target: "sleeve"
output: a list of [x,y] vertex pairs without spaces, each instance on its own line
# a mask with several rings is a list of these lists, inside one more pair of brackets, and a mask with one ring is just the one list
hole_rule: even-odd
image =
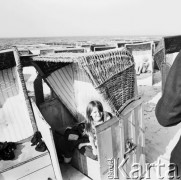
[[181,122],[181,50],[174,61],[173,65],[171,67],[168,75],[167,78],[162,96],[156,105],[155,114],[159,123],[163,126],[167,127],[169,126],[173,126]]

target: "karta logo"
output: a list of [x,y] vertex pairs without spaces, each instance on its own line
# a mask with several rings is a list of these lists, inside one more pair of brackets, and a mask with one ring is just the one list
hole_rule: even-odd
[[119,159],[110,158],[112,159],[108,159],[108,179],[118,179],[121,177],[125,178],[126,179],[143,179],[141,178],[147,179],[151,179],[151,168],[155,168],[156,176],[157,179],[162,179],[166,178],[167,179],[171,179],[176,178],[174,179],[179,179],[180,177],[178,174],[178,167],[176,164],[172,163],[165,165],[163,162],[162,164],[160,159],[156,162],[158,163],[145,163],[144,168],[142,164],[137,163],[133,163],[130,169],[131,169],[128,173],[126,170],[126,164],[129,158],[124,159],[121,163],[119,163]]

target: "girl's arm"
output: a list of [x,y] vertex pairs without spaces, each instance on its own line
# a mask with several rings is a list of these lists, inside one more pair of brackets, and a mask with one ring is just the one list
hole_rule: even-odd
[[78,149],[80,149],[85,146],[92,146],[92,149],[95,150],[97,149],[95,145],[93,137],[89,136],[89,141],[91,142],[85,143],[81,143],[78,145]]
[[90,141],[89,143],[81,143],[78,145],[78,149],[80,149],[85,146],[91,146],[91,145]]
[[98,154],[96,144],[95,146],[95,142],[93,136],[90,135],[89,138],[89,140],[93,150],[93,154],[96,155]]

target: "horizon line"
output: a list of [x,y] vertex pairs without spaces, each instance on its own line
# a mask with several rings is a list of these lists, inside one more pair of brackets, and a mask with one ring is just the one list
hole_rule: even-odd
[[128,37],[132,37],[136,36],[140,37],[149,36],[147,37],[152,36],[167,36],[169,35],[170,37],[170,34],[166,34],[158,35],[160,34],[152,35],[146,35],[142,34],[144,35],[67,35],[63,36],[65,35],[57,36],[14,36],[0,37],[1,39],[12,38],[45,38],[49,37],[47,38],[51,37],[49,38],[58,37],[112,37],[119,36],[124,37],[124,36],[126,37],[130,36]]

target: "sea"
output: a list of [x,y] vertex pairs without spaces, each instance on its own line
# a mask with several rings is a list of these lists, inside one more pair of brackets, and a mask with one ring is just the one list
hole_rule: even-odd
[[53,37],[27,37],[9,38],[0,38],[0,48],[8,46],[25,45],[31,45],[47,43],[60,43],[64,42],[69,43],[73,43],[80,42],[84,43],[89,42],[95,42],[93,43],[100,42],[108,42],[110,41],[119,42],[127,40],[138,40],[136,41],[143,40],[158,40],[162,37],[161,36],[155,35],[152,35],[148,36],[71,36]]

